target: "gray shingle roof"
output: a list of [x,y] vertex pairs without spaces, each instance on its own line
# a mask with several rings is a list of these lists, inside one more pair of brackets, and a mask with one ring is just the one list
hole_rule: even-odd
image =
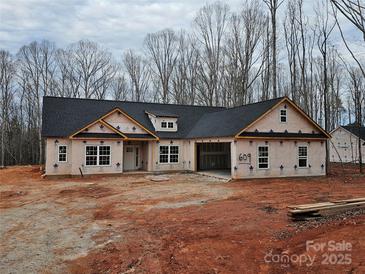
[[242,129],[250,124],[283,99],[283,97],[278,98],[250,104],[238,107],[227,109],[217,112],[211,113],[207,113],[198,121],[190,132],[187,136],[188,138],[203,137],[216,137],[233,136],[237,134]]
[[[118,107],[146,128],[161,138],[184,138],[217,137],[234,136],[242,129],[254,121],[284,98],[279,98],[228,109],[219,107],[193,106],[167,104],[101,100],[52,97],[47,96],[43,98],[43,118],[42,135],[45,137],[64,137],[69,136],[104,115]],[[153,113],[169,113],[178,116],[178,132],[155,132],[152,123],[145,112],[146,110]]]
[[358,127],[353,125],[348,125],[346,126],[342,126],[342,127],[356,136],[362,138],[360,139],[365,140],[365,127],[361,126],[360,129],[360,133]]
[[175,118],[180,117],[176,114],[174,114],[169,112],[158,110],[146,110],[146,112],[154,115],[157,117],[170,117]]
[[160,132],[156,133],[159,137],[166,138],[184,138],[203,114],[221,110],[225,108],[215,107],[192,106],[180,105],[152,103],[130,102],[106,100],[84,99],[71,98],[51,97],[47,96],[43,97],[42,130],[43,137],[64,137],[69,136],[114,109],[119,108],[152,132],[154,132],[154,127],[144,110],[157,111],[162,111],[175,114],[179,116],[178,123],[178,132]]

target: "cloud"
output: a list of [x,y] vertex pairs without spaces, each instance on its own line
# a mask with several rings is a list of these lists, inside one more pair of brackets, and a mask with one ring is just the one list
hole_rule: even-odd
[[[200,1],[194,0],[111,0],[21,0],[2,0],[0,4],[0,48],[4,48],[15,54],[21,46],[35,40],[47,39],[55,42],[57,46],[64,47],[81,39],[87,39],[95,41],[112,51],[116,56],[120,56],[123,50],[129,48],[141,49],[145,35],[166,28],[171,28],[177,30],[191,28],[191,23],[196,13],[204,3]],[[356,33],[351,25],[345,22],[344,24],[346,33],[355,42],[359,38],[352,34]],[[304,11],[313,17],[314,13],[313,4],[305,1]],[[226,1],[235,12],[243,2],[239,0]],[[341,43],[339,36],[334,38],[336,43]],[[204,2],[211,3],[216,0],[209,0]],[[284,16],[280,16],[280,20],[284,20]],[[282,14],[285,7],[281,6]]]
[[88,39],[96,41],[109,48],[115,53],[120,53],[125,48],[140,48],[146,33],[157,31],[168,27],[174,29],[189,28],[193,17],[201,6],[201,2],[192,0],[184,1],[168,1],[164,0],[156,1],[141,0],[137,1],[101,0],[97,1],[85,0],[64,0],[60,1],[40,0],[14,0],[0,2],[0,16],[2,24],[0,26],[0,47],[15,53],[21,45],[37,39],[47,39],[55,42],[58,46],[62,47],[82,39]]

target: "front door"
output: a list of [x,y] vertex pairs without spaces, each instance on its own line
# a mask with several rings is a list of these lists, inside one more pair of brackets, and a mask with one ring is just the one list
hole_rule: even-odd
[[133,145],[126,145],[124,146],[123,165],[124,167],[122,168],[126,171],[131,170],[135,170],[139,169],[140,155],[140,150],[139,146]]

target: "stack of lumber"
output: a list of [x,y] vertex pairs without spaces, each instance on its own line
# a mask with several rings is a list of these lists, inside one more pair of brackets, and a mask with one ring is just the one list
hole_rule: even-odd
[[288,206],[289,210],[288,215],[293,221],[299,221],[308,220],[340,214],[349,211],[361,209],[365,209],[365,198],[354,198],[356,199],[341,200],[326,202],[312,204],[308,204],[296,205]]

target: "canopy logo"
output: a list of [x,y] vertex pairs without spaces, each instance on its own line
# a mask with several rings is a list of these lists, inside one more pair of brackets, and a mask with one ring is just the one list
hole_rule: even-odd
[[282,267],[287,267],[291,264],[301,266],[305,266],[309,267],[312,266],[318,257],[321,261],[321,265],[348,265],[352,263],[351,253],[352,249],[352,244],[348,242],[344,241],[338,242],[332,240],[327,242],[315,242],[311,240],[306,241],[306,252],[301,254],[289,254],[286,252],[279,254],[273,254],[273,250],[271,250],[265,254],[264,259],[265,263],[276,263],[281,264]]
[[291,264],[295,264],[300,266],[304,265],[310,267],[308,266],[312,266],[316,258],[316,255],[303,254],[297,255],[298,254],[293,254],[289,255],[289,254],[285,252],[280,254],[273,254],[271,249],[265,256],[264,259],[265,263],[280,263],[282,267],[287,267]]

